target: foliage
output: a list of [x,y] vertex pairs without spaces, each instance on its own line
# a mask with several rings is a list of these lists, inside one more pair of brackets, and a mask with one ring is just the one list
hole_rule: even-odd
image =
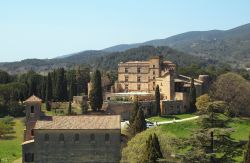
[[140,106],[139,102],[137,101],[139,100],[135,100],[133,106],[133,107],[129,121],[129,124],[133,124],[135,119]]
[[230,137],[232,130],[228,124],[230,119],[224,113],[225,110],[227,110],[225,104],[220,102],[214,101],[216,102],[209,102],[205,114],[201,116],[200,120],[200,124],[201,128],[197,130],[193,133],[191,138],[189,139],[188,144],[191,147],[183,157],[186,162],[234,162],[233,158],[240,154],[241,151],[236,148],[240,145]]
[[10,133],[6,134],[5,137],[7,139],[1,139],[0,142],[0,160],[3,162],[12,162],[17,159],[22,157],[22,148],[20,144],[23,142],[23,136],[24,126],[23,119],[17,118],[19,119],[14,119],[14,121],[12,121],[12,125],[13,129]]
[[176,150],[176,146],[180,145],[179,144],[179,141],[173,135],[166,131],[162,131],[161,129],[157,127],[158,128],[152,128],[142,132],[138,134],[129,141],[126,147],[123,148],[122,153],[122,157],[121,162],[137,162],[141,163],[146,162],[145,159],[145,154],[147,150],[147,146],[146,142],[148,139],[150,135],[155,134],[157,135],[159,139],[159,143],[161,147],[161,151],[163,155],[164,158],[167,158],[171,156],[171,154],[175,152]]
[[130,124],[132,131],[133,135],[134,135],[143,131],[146,130],[146,121],[145,119],[143,110],[140,108],[138,109],[140,110],[138,110],[135,118],[132,124]]
[[145,159],[147,162],[154,163],[158,162],[157,160],[161,158],[163,158],[163,154],[162,154],[159,141],[157,136],[154,132],[153,137],[151,134],[149,137],[147,141],[146,142],[146,146]]
[[159,84],[158,86],[157,84],[155,91],[155,96],[156,110],[156,115],[161,116],[160,100],[160,98],[161,94],[160,96]]
[[70,100],[69,102],[69,106],[68,107],[67,114],[70,115],[72,114],[72,104]]
[[242,77],[241,76],[234,73],[227,73],[218,77],[216,81],[213,85],[211,92],[211,97],[217,100],[225,101],[229,106],[229,113],[232,115],[246,114],[250,114],[249,112],[250,108],[250,102],[248,98],[249,96],[250,98],[250,83],[247,81]]
[[249,138],[246,148],[247,146],[246,152],[244,154],[244,161],[242,162],[246,163],[250,163],[250,135]]
[[189,92],[189,110],[191,113],[196,111],[197,109],[195,103],[196,105],[196,89],[194,85],[194,80],[192,77],[191,84]]
[[7,116],[2,119],[0,119],[0,140],[2,137],[2,139],[6,138],[6,134],[8,134],[12,132],[13,132],[13,126],[12,128],[13,124],[13,118],[9,116]]
[[90,91],[89,98],[91,108],[93,111],[97,111],[101,109],[102,107],[103,102],[102,87],[101,74],[99,70],[96,70],[93,75],[91,82],[92,83],[92,87]]
[[209,104],[209,102],[213,101],[212,100],[208,94],[204,94],[200,96],[196,99],[196,101],[195,105],[196,105],[198,111],[202,113],[205,112],[205,111]]
[[88,103],[84,101],[83,101],[81,105],[81,114],[83,115],[87,113],[89,108]]

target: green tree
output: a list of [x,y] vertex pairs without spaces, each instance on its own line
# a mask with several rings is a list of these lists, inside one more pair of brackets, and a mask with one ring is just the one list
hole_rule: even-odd
[[70,100],[69,103],[67,114],[70,115],[72,114],[72,104]]
[[70,87],[69,96],[69,100],[73,100],[73,95],[74,97],[77,93],[76,80],[74,74],[71,78]]
[[240,75],[233,73],[225,73],[227,74],[220,75],[213,85],[212,88],[211,92],[211,96],[212,98],[217,100],[226,102],[229,106],[229,112],[231,116],[240,115],[238,114],[249,115],[250,113],[249,111],[250,107],[250,99],[249,101],[250,93],[250,83],[242,77]]
[[146,130],[146,122],[143,110],[140,108],[139,109],[136,116],[134,121],[132,125],[133,131],[134,131],[133,133],[134,135],[143,131]]
[[50,103],[52,99],[53,89],[52,88],[52,84],[51,73],[49,72],[48,74],[46,86],[46,99],[45,97],[46,109],[49,111],[51,108]]
[[203,94],[205,95],[202,95],[197,98],[196,105],[198,111],[202,113],[203,112],[205,112],[209,104],[209,102],[213,101],[212,100],[208,94]]
[[244,163],[250,163],[250,135],[249,138],[246,151],[244,155]]
[[132,125],[133,124],[136,117],[137,113],[139,109],[139,103],[137,98],[134,102],[133,107],[129,121],[129,124]]
[[201,127],[194,132],[186,145],[192,146],[184,156],[184,162],[233,162],[233,158],[240,154],[242,152],[236,148],[239,144],[233,140],[230,136],[232,130],[229,125],[230,118],[226,116],[225,111],[228,107],[225,102],[219,101],[214,101],[209,103],[205,113],[201,116],[199,122]]
[[162,152],[161,151],[160,144],[158,138],[159,137],[155,134],[153,134],[153,137],[151,134],[146,142],[146,153],[145,153],[147,162],[152,163],[157,163],[157,160],[161,158],[163,158]]
[[83,115],[87,113],[88,111],[88,105],[87,101],[83,101],[81,105],[81,114]]
[[99,70],[96,70],[94,73],[91,81],[92,87],[90,91],[89,98],[90,105],[92,110],[95,111],[97,111],[101,109],[102,107],[103,102],[102,89],[101,74]]
[[194,84],[194,80],[192,77],[191,82],[191,84],[189,94],[189,108],[190,112],[194,112],[198,109],[196,109],[196,104],[195,106],[196,102],[196,89]]
[[61,68],[57,70],[56,73],[56,84],[55,95],[55,99],[58,101],[64,101],[68,99],[67,90],[67,82],[65,74],[65,72],[64,68]]
[[160,101],[160,94],[159,85],[157,85],[155,91],[155,98],[156,110],[156,114],[159,116],[161,116]]

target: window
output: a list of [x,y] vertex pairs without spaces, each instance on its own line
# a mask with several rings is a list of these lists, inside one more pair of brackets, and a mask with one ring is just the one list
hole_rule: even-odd
[[79,142],[80,138],[79,134],[75,134],[74,136],[74,140],[75,142]]
[[62,143],[64,142],[64,136],[65,135],[61,134],[59,136],[59,142]]
[[34,136],[34,130],[32,128],[31,132],[31,136]]
[[139,68],[137,68],[137,73],[141,73],[141,69]]
[[128,76],[125,76],[125,82],[128,82]]
[[24,157],[25,162],[34,162],[34,153],[25,153],[25,159]]
[[162,82],[161,85],[162,87]]
[[137,82],[141,82],[141,77],[137,77]]
[[45,142],[49,142],[49,135],[47,134],[45,134],[44,139]]
[[95,136],[96,135],[92,134],[90,136],[90,141],[93,142],[95,141]]
[[155,71],[153,71],[153,75],[155,75]]
[[125,91],[128,92],[128,84],[125,84]]
[[128,73],[128,69],[129,68],[125,67],[125,73]]
[[155,65],[153,65],[153,68],[155,68]]
[[137,86],[137,90],[141,90],[141,85],[139,83]]
[[31,106],[31,111],[29,112],[34,113],[34,106]]
[[155,76],[153,76],[153,80],[155,80]]
[[109,142],[110,140],[110,135],[109,134],[105,134],[105,142]]

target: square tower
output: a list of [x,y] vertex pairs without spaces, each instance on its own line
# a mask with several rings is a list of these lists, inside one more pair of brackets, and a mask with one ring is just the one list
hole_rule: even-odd
[[26,113],[26,128],[24,132],[24,139],[25,141],[33,139],[34,133],[33,134],[33,129],[37,120],[39,120],[41,116],[41,108],[42,100],[34,95],[28,98],[28,99],[24,101],[24,103],[26,107],[25,111]]

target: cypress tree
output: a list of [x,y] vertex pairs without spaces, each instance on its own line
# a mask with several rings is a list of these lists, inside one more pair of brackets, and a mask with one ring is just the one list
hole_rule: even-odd
[[134,133],[135,134],[139,133],[145,130],[146,130],[146,121],[145,119],[143,110],[140,108],[139,109],[137,113],[136,117],[133,124],[131,125],[133,125]]
[[73,95],[74,97],[77,93],[76,82],[74,74],[71,79],[70,86],[69,96],[69,100],[73,100]]
[[155,98],[156,110],[156,114],[159,116],[161,116],[160,101],[160,94],[159,85],[157,85],[155,91]]
[[92,83],[92,87],[90,91],[89,99],[91,108],[93,111],[97,111],[101,109],[102,107],[103,101],[102,92],[101,75],[100,71],[98,70],[96,70],[93,75],[91,83]]
[[192,77],[191,82],[191,84],[189,94],[189,108],[190,112],[195,112],[197,109],[195,104],[196,102],[196,89],[194,84],[194,80]]
[[57,100],[58,101],[62,101],[67,100],[68,97],[67,92],[67,81],[65,76],[65,72],[64,68],[61,68],[57,70],[56,73],[56,82],[55,97]]
[[50,107],[50,103],[52,99],[52,95],[53,91],[52,88],[52,84],[51,73],[49,72],[48,74],[46,86],[46,98],[45,96],[46,108],[49,112],[51,108]]
[[249,140],[247,145],[247,149],[244,155],[244,163],[250,163],[250,134],[249,136]]
[[69,102],[68,111],[68,115],[71,115],[72,113],[72,105],[70,100]]
[[139,109],[139,103],[137,98],[134,102],[133,111],[132,109],[131,115],[129,121],[130,125],[132,125],[133,124],[136,117],[137,113]]
[[83,115],[87,113],[88,111],[88,106],[87,101],[83,101],[81,105],[81,114]]
[[152,135],[154,136],[150,135],[146,143],[147,147],[145,148],[147,149],[145,154],[146,156],[146,158],[145,158],[147,162],[153,163],[157,163],[157,161],[159,158],[163,158],[162,152],[161,151],[159,142],[158,138],[156,134]]
[[44,77],[43,76],[42,85],[41,93],[43,101],[47,100],[46,99],[46,89],[47,79],[48,78]]

